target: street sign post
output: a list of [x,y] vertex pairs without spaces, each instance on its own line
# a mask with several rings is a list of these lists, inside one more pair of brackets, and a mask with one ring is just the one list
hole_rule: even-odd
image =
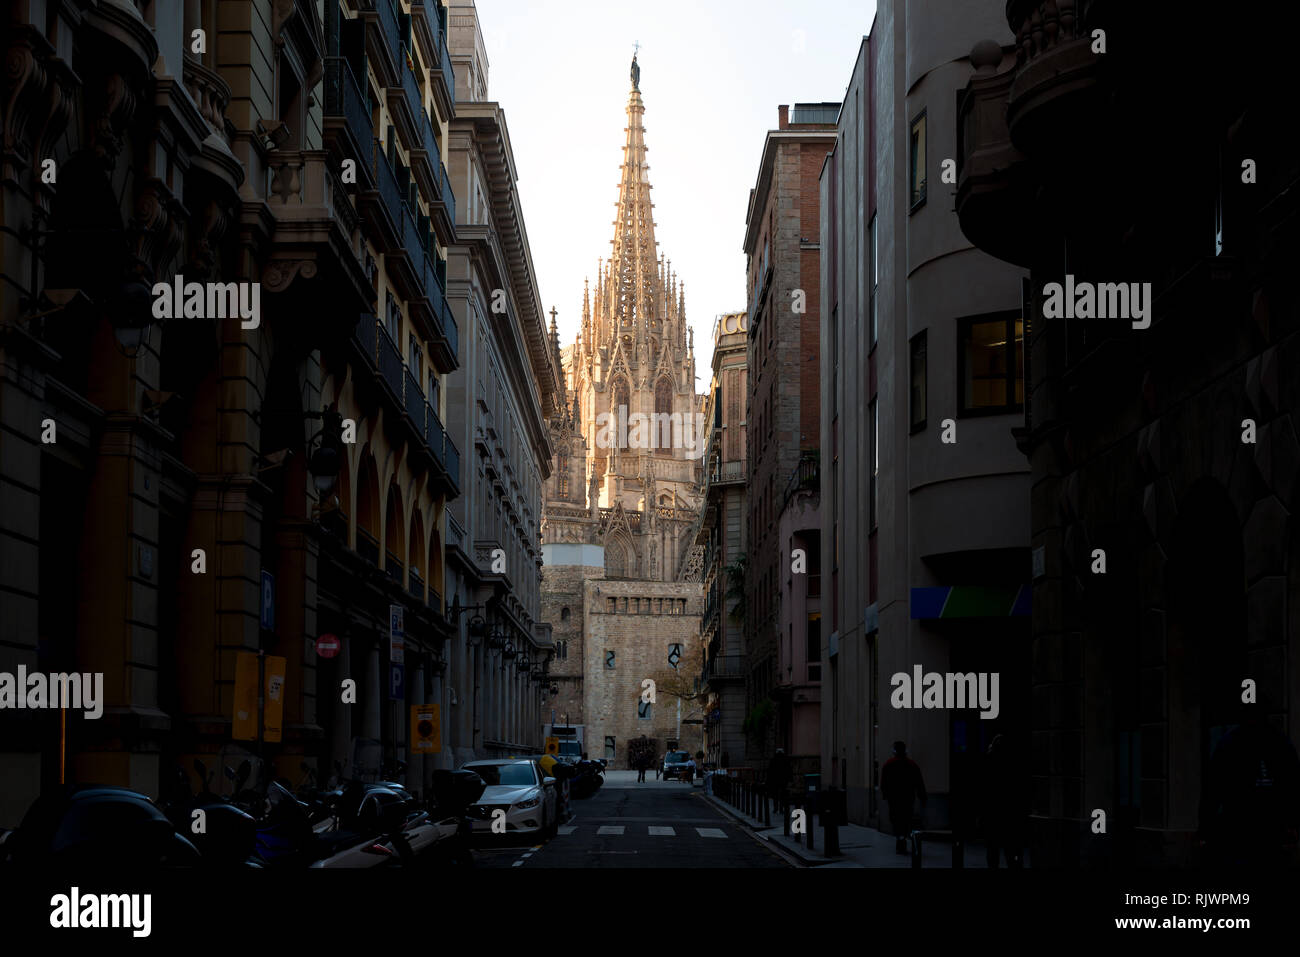
[[334,657],[338,654],[341,647],[341,643],[338,637],[333,634],[327,633],[320,636],[315,643],[315,650],[319,657],[328,659]]
[[400,663],[404,661],[404,606],[397,604],[390,604],[390,662]]

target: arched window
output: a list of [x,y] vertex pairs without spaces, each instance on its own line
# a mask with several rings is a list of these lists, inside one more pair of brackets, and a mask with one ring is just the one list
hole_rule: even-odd
[[567,453],[561,452],[557,457],[557,471],[556,492],[558,498],[567,500],[569,496],[569,458]]
[[658,381],[655,388],[655,414],[671,414],[673,410],[673,389],[670,380],[666,377],[661,377]]
[[566,606],[561,609],[561,622],[567,622],[570,618],[570,609]]
[[611,411],[620,448],[627,448],[627,432],[631,430],[618,427],[620,423],[627,420],[631,416],[629,393],[629,388],[626,380],[621,378],[615,381]]
[[613,541],[606,548],[606,573],[608,577],[626,577],[627,555],[622,544]]

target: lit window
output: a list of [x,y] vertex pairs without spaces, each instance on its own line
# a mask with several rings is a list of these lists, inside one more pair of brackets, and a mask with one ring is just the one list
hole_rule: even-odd
[[959,324],[959,377],[960,414],[984,414],[1019,411],[1023,403],[1023,321],[1017,313],[962,319]]

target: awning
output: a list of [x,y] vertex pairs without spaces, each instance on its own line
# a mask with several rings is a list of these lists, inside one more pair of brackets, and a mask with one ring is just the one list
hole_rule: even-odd
[[911,588],[910,607],[910,619],[937,619],[1011,617],[1029,616],[1031,608],[1031,586],[1027,584],[1003,586],[944,586]]

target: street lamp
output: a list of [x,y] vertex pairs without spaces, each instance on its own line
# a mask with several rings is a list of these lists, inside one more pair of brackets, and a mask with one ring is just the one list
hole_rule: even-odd
[[335,410],[327,410],[318,414],[322,421],[322,428],[309,442],[309,449],[311,442],[319,438],[319,445],[310,453],[308,468],[317,492],[322,496],[328,494],[335,486],[343,461],[342,438],[342,414]]

